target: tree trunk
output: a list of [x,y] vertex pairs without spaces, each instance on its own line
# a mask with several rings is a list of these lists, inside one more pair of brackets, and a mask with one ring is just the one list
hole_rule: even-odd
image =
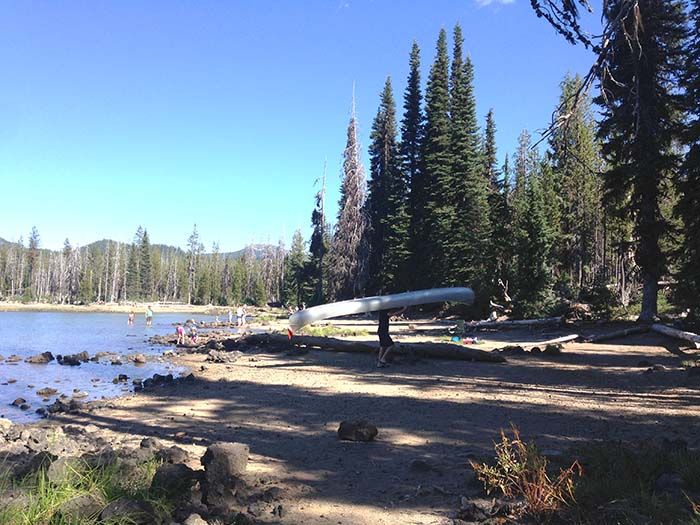
[[658,286],[658,277],[646,275],[644,279],[641,312],[638,321],[643,322],[652,322],[657,314]]
[[690,332],[680,330],[661,324],[652,324],[651,330],[664,335],[689,342],[696,349],[700,349],[700,335]]

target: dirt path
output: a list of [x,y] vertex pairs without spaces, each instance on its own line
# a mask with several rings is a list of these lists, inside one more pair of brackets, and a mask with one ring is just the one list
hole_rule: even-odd
[[[664,347],[674,350],[672,342],[654,334],[625,339],[623,345],[568,344],[562,356],[549,358],[511,357],[505,365],[432,360],[398,363],[381,371],[372,366],[371,356],[315,351],[300,356],[251,354],[230,365],[205,363],[202,355],[185,356],[180,360],[196,372],[194,382],[121,399],[114,409],[102,409],[90,414],[61,416],[58,421],[91,423],[118,432],[172,439],[176,432],[184,432],[199,445],[221,440],[249,443],[253,470],[271,475],[286,491],[284,518],[261,516],[261,522],[320,524],[449,524],[448,513],[458,505],[459,496],[467,491],[467,459],[473,454],[489,453],[500,429],[515,423],[527,439],[534,439],[546,453],[555,453],[579,441],[594,439],[639,440],[662,437],[685,439],[692,447],[700,447],[700,429],[697,424],[700,396],[697,384],[689,385],[679,359]],[[375,443],[338,442],[335,434],[341,419],[367,419],[381,430]],[[507,341],[545,339],[553,334],[509,333],[489,335],[485,349]],[[637,363],[643,359],[668,369],[644,374]],[[426,472],[425,463],[412,463],[421,458],[432,468]]]

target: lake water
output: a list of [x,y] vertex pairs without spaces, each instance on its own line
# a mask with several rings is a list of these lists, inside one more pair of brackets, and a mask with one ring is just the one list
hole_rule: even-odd
[[[183,322],[190,314],[154,314],[153,327],[146,327],[143,313],[137,314],[134,326],[127,326],[127,314],[119,313],[6,312],[0,312],[0,353],[5,359],[0,362],[0,416],[19,422],[38,420],[36,409],[51,403],[62,393],[71,397],[75,389],[89,393],[82,401],[114,397],[133,390],[132,380],[149,378],[155,373],[181,375],[185,370],[169,363],[161,356],[169,347],[148,344],[149,337],[174,332],[173,322]],[[79,366],[61,366],[55,360],[48,364],[8,363],[7,358],[15,353],[23,359],[46,351],[66,355],[86,351],[91,357],[98,352],[112,352],[121,357],[122,365],[112,365],[110,357],[96,362],[83,363]],[[148,363],[139,366],[130,362],[125,357],[134,353],[142,353],[147,356]],[[47,402],[35,392],[45,387],[55,388],[59,392]],[[25,411],[10,404],[21,396],[32,408]],[[120,374],[126,374],[129,378],[127,383],[115,384],[111,381]],[[212,321],[214,317],[196,315],[195,320]]]

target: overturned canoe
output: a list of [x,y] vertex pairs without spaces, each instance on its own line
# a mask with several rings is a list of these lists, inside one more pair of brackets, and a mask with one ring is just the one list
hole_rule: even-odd
[[295,333],[304,326],[325,319],[368,312],[441,302],[457,302],[469,304],[474,304],[474,292],[469,288],[459,287],[422,290],[389,295],[368,297],[321,305],[298,311],[289,317],[289,329],[291,333]]

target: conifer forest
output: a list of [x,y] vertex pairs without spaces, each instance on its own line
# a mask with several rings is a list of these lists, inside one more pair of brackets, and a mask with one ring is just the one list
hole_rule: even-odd
[[[327,195],[325,173],[312,188],[317,193],[309,200],[310,238],[296,231],[290,245],[253,245],[234,255],[203,247],[196,226],[187,240],[187,250],[152,244],[146,229],[139,228],[131,244],[107,240],[79,248],[66,240],[62,251],[43,250],[39,231],[31,230],[26,241],[0,242],[0,297],[5,300],[77,303],[152,300],[221,305],[245,302],[308,305],[363,296],[445,286],[473,286],[478,300],[468,315],[484,319],[494,307],[518,317],[546,316],[577,302],[589,303],[600,317],[624,307],[646,321],[656,317],[660,308],[674,308],[696,318],[700,313],[700,0],[607,1],[603,12],[604,44],[591,41],[580,24],[579,12],[587,1],[531,1],[534,12],[550,23],[541,30],[555,30],[574,45],[588,46],[596,57],[588,75],[568,75],[561,78],[559,100],[547,130],[522,130],[516,151],[505,151],[496,142],[499,108],[481,108],[475,95],[474,80],[480,73],[465,50],[465,38],[459,25],[439,32],[435,47],[426,53],[415,41],[410,49],[408,78],[386,80],[379,96],[368,145],[359,144],[354,99],[346,134],[340,195]],[[339,202],[337,217],[328,217],[325,203],[331,198]],[[431,60],[427,78],[420,77],[424,60]],[[363,147],[368,147],[369,166],[362,166]]]

